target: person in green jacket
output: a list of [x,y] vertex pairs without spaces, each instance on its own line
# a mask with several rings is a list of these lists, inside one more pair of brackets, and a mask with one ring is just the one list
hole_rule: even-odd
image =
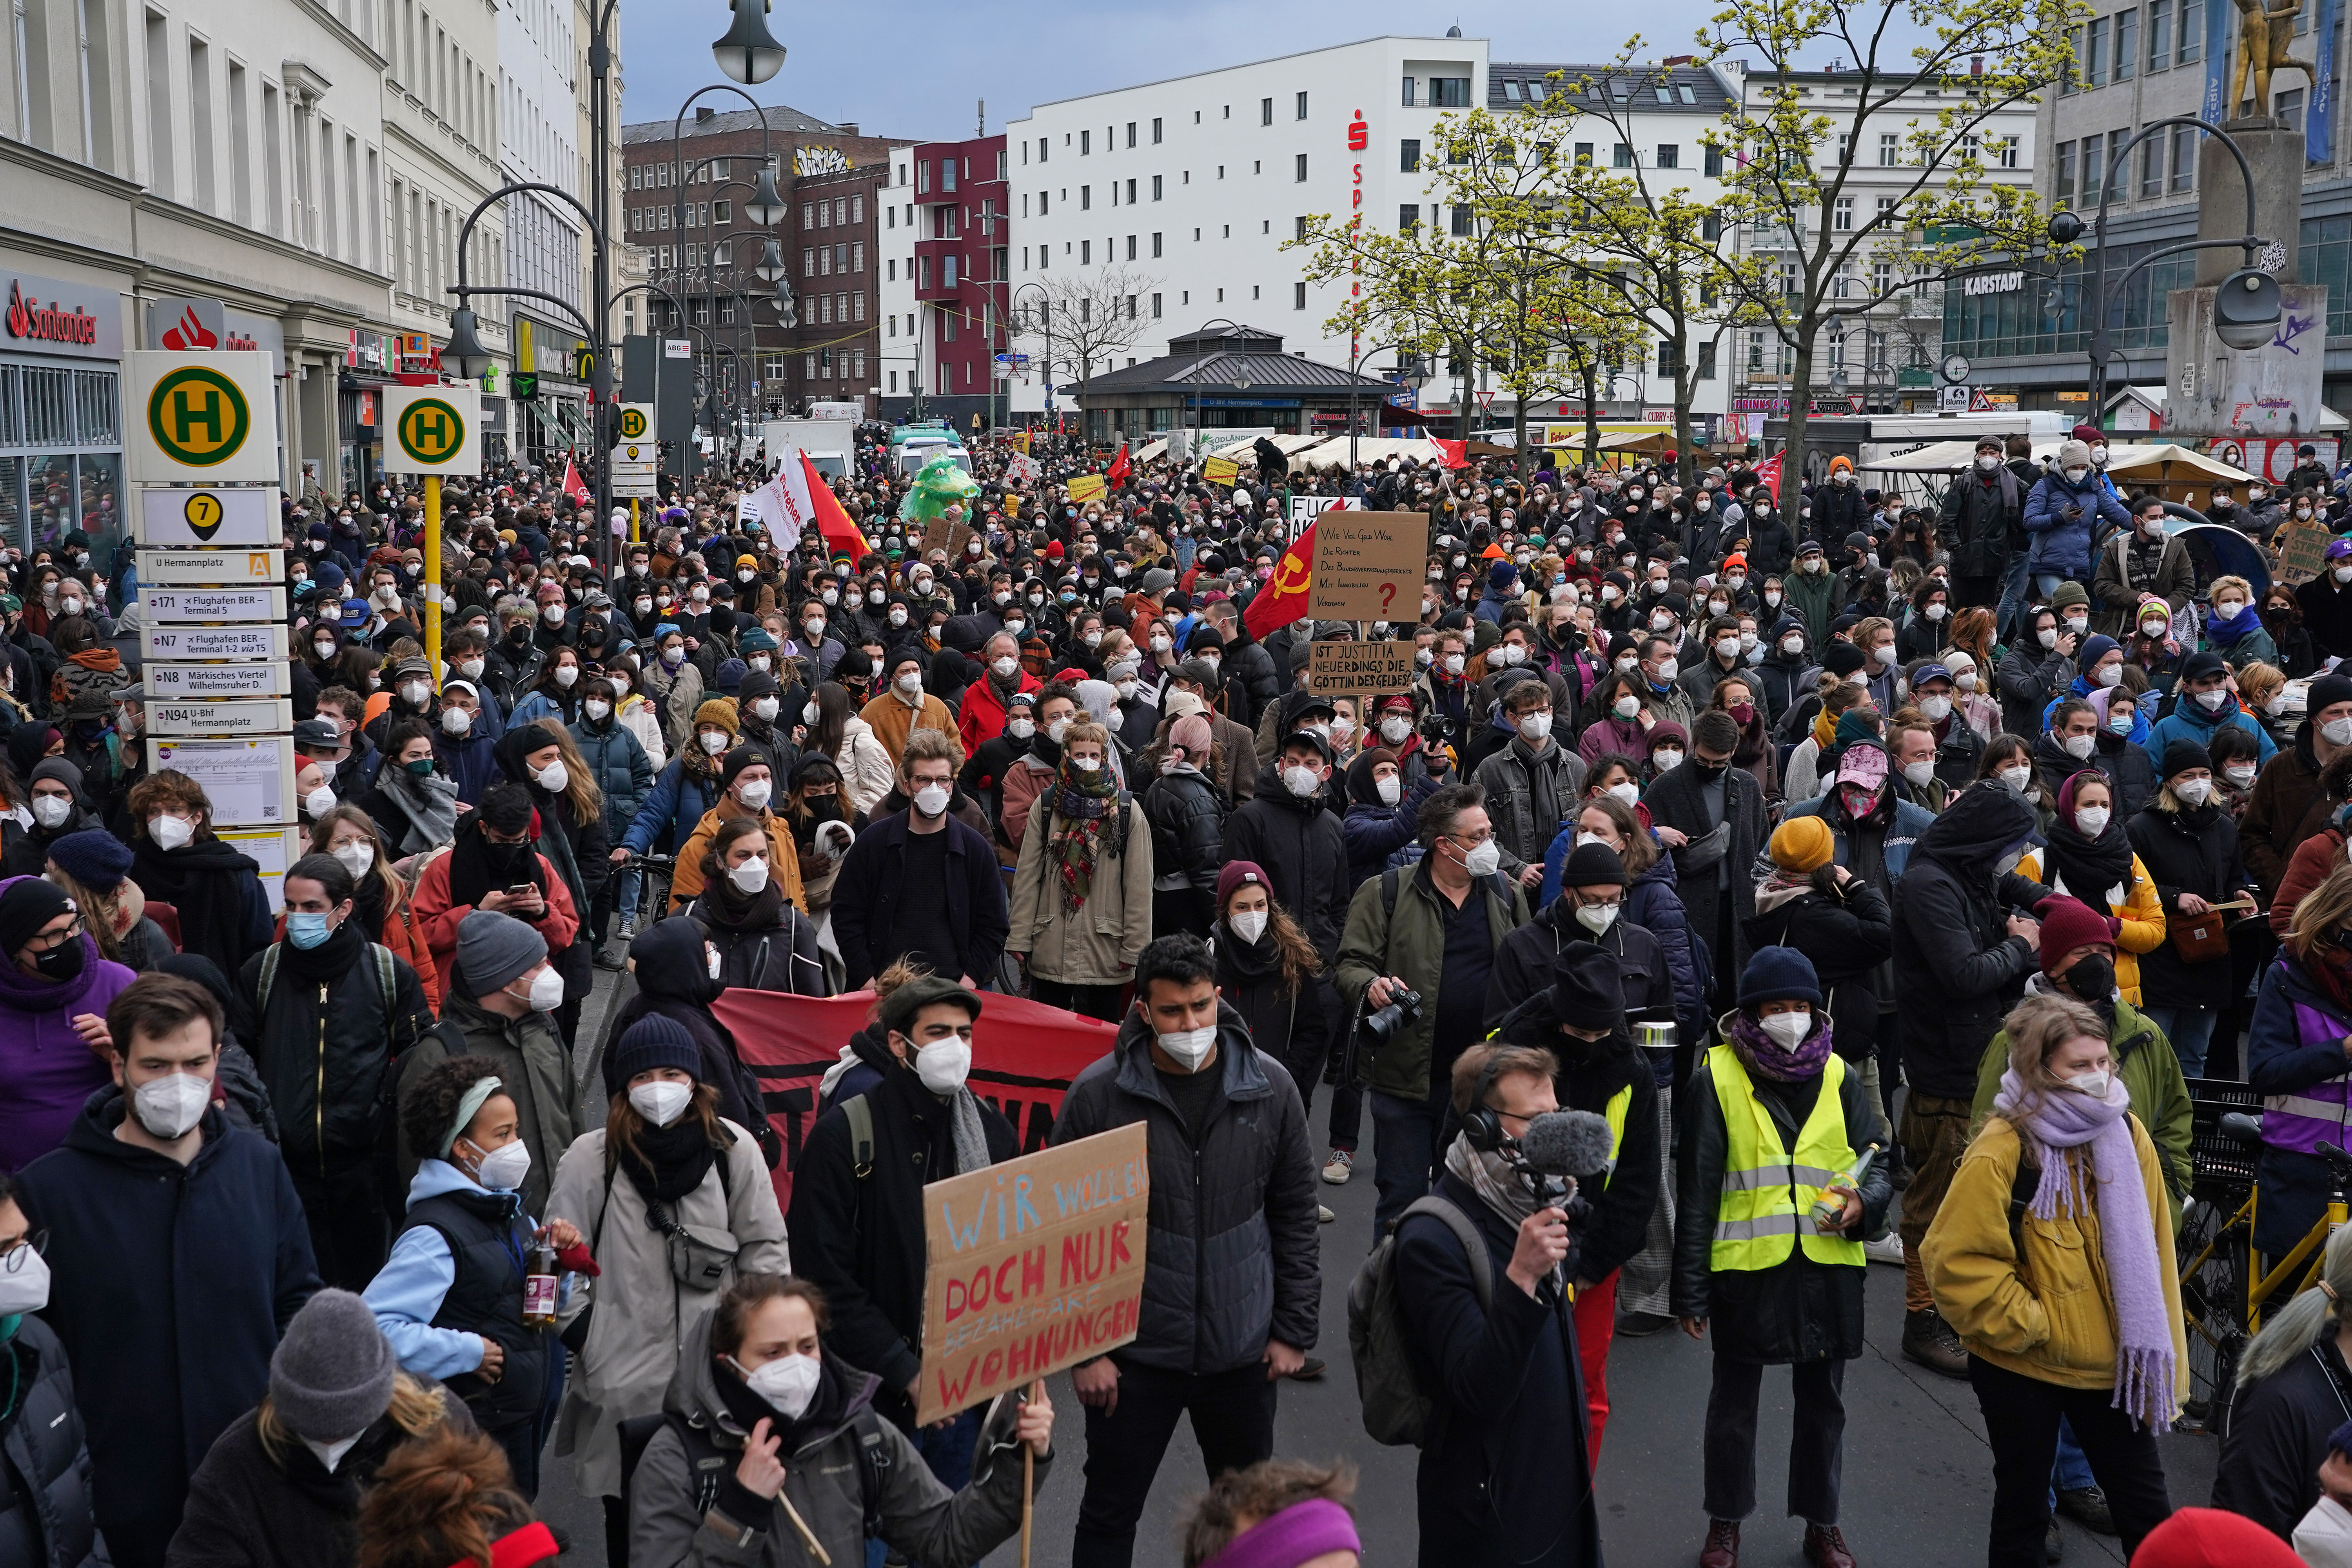
[[[2192,1107],[2178,1057],[2161,1029],[2117,994],[2115,980],[2116,921],[2070,897],[2056,894],[2036,905],[2041,920],[2041,977],[2029,985],[2081,1000],[2105,1019],[2116,1073],[2130,1094],[2131,1109],[2149,1132],[2164,1173],[2176,1235],[2191,1177]],[[2009,1059],[2009,1039],[2006,1029],[1994,1035],[1981,1065],[1973,1103],[1972,1129],[1980,1126],[1991,1109]]]
[[1449,1110],[1452,1067],[1463,1051],[1484,1037],[1483,1004],[1496,952],[1508,934],[1530,917],[1520,882],[1500,872],[1500,853],[1478,784],[1451,784],[1430,795],[1418,811],[1419,862],[1382,871],[1355,889],[1337,956],[1333,981],[1354,1018],[1377,1016],[1412,992],[1419,1001],[1375,1029],[1369,1019],[1358,1036],[1358,1076],[1367,1080],[1375,1128],[1375,1244],[1408,1205],[1429,1192],[1432,1168],[1445,1151],[1438,1134]]

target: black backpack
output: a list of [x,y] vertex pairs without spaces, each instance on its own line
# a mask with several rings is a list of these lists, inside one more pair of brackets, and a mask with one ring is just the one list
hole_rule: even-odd
[[1397,1297],[1395,1277],[1396,1229],[1414,1214],[1428,1214],[1444,1222],[1465,1249],[1471,1279],[1482,1311],[1491,1311],[1494,1289],[1492,1259],[1485,1239],[1471,1217],[1445,1197],[1431,1194],[1410,1204],[1360,1268],[1349,1286],[1347,1301],[1349,1347],[1358,1379],[1360,1410],[1366,1435],[1383,1445],[1427,1447],[1433,1439],[1433,1399],[1415,1377],[1405,1348],[1408,1337]]

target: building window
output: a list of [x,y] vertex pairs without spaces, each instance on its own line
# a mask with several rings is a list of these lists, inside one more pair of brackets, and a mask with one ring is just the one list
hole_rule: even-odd
[[2171,63],[2172,41],[2172,0],[2149,0],[2147,6],[2146,69],[2151,72],[2166,69]]
[[1402,78],[1402,107],[1415,107],[1415,79],[1410,76]]
[[1843,232],[1851,232],[1853,227],[1853,198],[1850,196],[1840,196],[1835,199],[1833,208],[1833,229]]
[[1151,122],[1151,141],[1153,144],[1159,144],[1163,141],[1161,118],[1155,117]]
[[2164,137],[2155,135],[2140,144],[2139,154],[2140,171],[2139,194],[2142,199],[2155,199],[2163,195],[2168,170],[2168,156]]
[[1717,378],[1717,345],[1713,341],[1700,344],[1696,378],[1702,381],[1711,381]]
[[2304,89],[2280,90],[2275,94],[2273,113],[2278,122],[2288,130],[2300,134],[2303,127]]
[[2119,13],[2115,19],[2114,55],[2112,72],[2113,79],[2119,83],[2133,79],[2137,65],[2139,17],[2137,8]]
[[1620,142],[1612,145],[1612,167],[1620,169],[1634,167],[1633,151],[1629,144]]
[[1273,123],[1274,114],[1274,100],[1270,96],[1261,100],[1261,125],[1269,126]]
[[1400,142],[1400,173],[1412,174],[1419,172],[1421,154],[1421,142],[1417,139],[1402,139]]
[[2204,11],[2209,0],[2179,0],[2178,40],[2175,59],[2177,66],[2201,61],[2203,51]]
[[1402,204],[1399,210],[1398,225],[1400,232],[1411,234],[1418,228],[1420,218],[1420,208],[1418,204]]
[[1131,205],[1136,202],[1137,182],[1135,178],[1129,178],[1126,183],[1126,202]]
[[1079,135],[1079,151],[1081,155],[1090,155],[1090,131],[1080,131]]
[[1894,132],[1880,132],[1878,139],[1878,163],[1881,167],[1895,167],[1899,162],[1900,140],[1898,134]]
[[1453,237],[1470,237],[1473,233],[1472,207],[1466,204],[1455,204],[1451,208],[1450,232]]
[[1152,201],[1157,202],[1162,200],[1164,193],[1163,186],[1164,176],[1156,174],[1151,178]]
[[1138,259],[1138,247],[1139,240],[1137,236],[1130,235],[1126,237],[1126,258],[1130,261]]
[[2110,18],[2101,17],[2090,21],[2087,29],[2087,39],[2083,60],[2083,74],[2085,86],[2095,88],[2104,85],[2107,79],[2107,51],[2110,24]]
[[1155,231],[1151,237],[1150,255],[1154,259],[1163,257],[1163,233]]
[[1305,310],[1307,306],[1307,285],[1303,281],[1295,281],[1293,285],[1293,305],[1295,310]]
[[2175,195],[2193,190],[2196,151],[2196,132],[2189,127],[2175,127],[2171,133],[2171,157],[2170,189]]
[[1308,95],[1307,91],[1301,90],[1296,93],[1295,119],[1305,121],[1308,117]]
[[2073,140],[2057,144],[2053,199],[2054,206],[2063,207],[2073,205],[2075,195],[2075,166],[2076,144]]
[[2019,166],[2021,135],[2013,134],[1999,140],[1998,163],[2000,167],[2012,170]]
[[1719,179],[1723,176],[1723,155],[1720,148],[1709,146],[1705,150],[1703,172],[1706,177]]
[[1155,292],[1151,297],[1151,317],[1156,320],[1161,318],[1163,313],[1163,295]]
[[1307,169],[1308,163],[1307,153],[1300,153],[1295,156],[1295,182],[1305,183],[1308,177]]
[[1666,143],[1656,146],[1655,167],[1662,169],[1675,169],[1679,167],[1679,150],[1677,144]]
[[1138,144],[1138,122],[1131,121],[1126,123],[1126,145],[1131,149]]
[[1091,240],[1080,240],[1080,254],[1079,258],[1081,265],[1090,264],[1091,258]]
[[2079,189],[2079,198],[2084,208],[2095,208],[2100,203],[2103,193],[2105,167],[2105,139],[2094,134],[2082,140],[2081,147],[2081,184]]
[[1436,108],[1471,108],[1469,77],[1440,78],[1433,77],[1431,80],[1430,106]]
[[1091,210],[1091,188],[1090,184],[1081,185],[1081,194],[1080,211]]

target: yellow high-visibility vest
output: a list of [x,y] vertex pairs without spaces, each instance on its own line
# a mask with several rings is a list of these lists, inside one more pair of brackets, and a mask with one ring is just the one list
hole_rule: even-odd
[[[1615,1092],[1606,1104],[1603,1114],[1612,1134],[1610,1158],[1612,1172],[1620,1158],[1632,1097],[1630,1085]],[[1647,1070],[1646,1064],[1637,1064],[1637,1070]]]
[[1809,1213],[1823,1187],[1858,1158],[1849,1141],[1840,1092],[1845,1068],[1833,1053],[1826,1061],[1819,1090],[1792,1156],[1739,1058],[1729,1046],[1716,1046],[1707,1054],[1712,1080],[1727,1128],[1727,1148],[1718,1211],[1711,1248],[1711,1267],[1718,1271],[1770,1269],[1790,1257],[1795,1238],[1801,1237],[1806,1256],[1820,1264],[1867,1266],[1861,1243],[1817,1229]]

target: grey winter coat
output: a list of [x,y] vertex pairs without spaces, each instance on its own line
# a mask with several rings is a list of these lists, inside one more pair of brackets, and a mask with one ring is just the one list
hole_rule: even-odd
[[[878,1536],[911,1562],[975,1563],[1020,1530],[1024,1467],[1017,1453],[992,1455],[985,1476],[960,1493],[937,1481],[910,1440],[888,1421],[855,1419],[878,1389],[879,1380],[826,1355],[827,1371],[851,1390],[841,1423],[778,1456],[787,1472],[782,1493],[838,1567],[864,1561],[864,1467],[857,1455],[862,1428],[881,1442]],[[631,1562],[652,1568],[812,1568],[815,1562],[780,1505],[751,1498],[733,1478],[746,1435],[716,1388],[709,1310],[692,1322],[661,1407],[706,1434],[728,1462],[708,1507],[697,1507],[702,1476],[693,1468],[684,1438],[667,1424],[651,1437],[631,1481]],[[1045,1484],[1051,1456],[1034,1461],[1036,1485]]]
[[[1560,825],[1560,815],[1573,812],[1580,801],[1588,770],[1583,759],[1548,736],[1542,752],[1532,758],[1516,737],[1476,765],[1472,780],[1486,792],[1486,804],[1505,870],[1515,875],[1530,863],[1540,864]],[[1534,770],[1549,773],[1554,810],[1549,821],[1539,819],[1535,809]]]
[[1213,1374],[1258,1362],[1270,1338],[1306,1351],[1318,1336],[1321,1282],[1314,1160],[1298,1092],[1285,1068],[1255,1049],[1237,1011],[1220,1004],[1217,1058],[1207,1070],[1221,1073],[1221,1091],[1197,1140],[1162,1089],[1150,1052],[1152,1033],[1140,1011],[1129,1015],[1109,1054],[1085,1068],[1071,1084],[1052,1136],[1056,1145],[1136,1122],[1146,1124],[1151,1179],[1146,1268],[1137,1341],[1114,1354],[1119,1361],[1197,1374]]
[[[677,1285],[669,1269],[667,1236],[649,1226],[645,1196],[625,1173],[606,1176],[604,1130],[584,1133],[562,1155],[545,1218],[569,1220],[586,1237],[603,1272],[594,1279],[577,1278],[561,1325],[567,1328],[592,1307],[595,1309],[566,1386],[556,1428],[555,1453],[574,1458],[577,1489],[584,1496],[622,1496],[617,1423],[659,1410],[688,1334],[719,1294]],[[735,1142],[723,1156],[730,1167],[724,1182],[715,1163],[698,1188],[673,1207],[673,1217],[686,1226],[730,1237],[738,1247],[734,1274],[788,1272],[786,1232],[772,1180],[756,1143],[742,1127],[721,1119]]]

